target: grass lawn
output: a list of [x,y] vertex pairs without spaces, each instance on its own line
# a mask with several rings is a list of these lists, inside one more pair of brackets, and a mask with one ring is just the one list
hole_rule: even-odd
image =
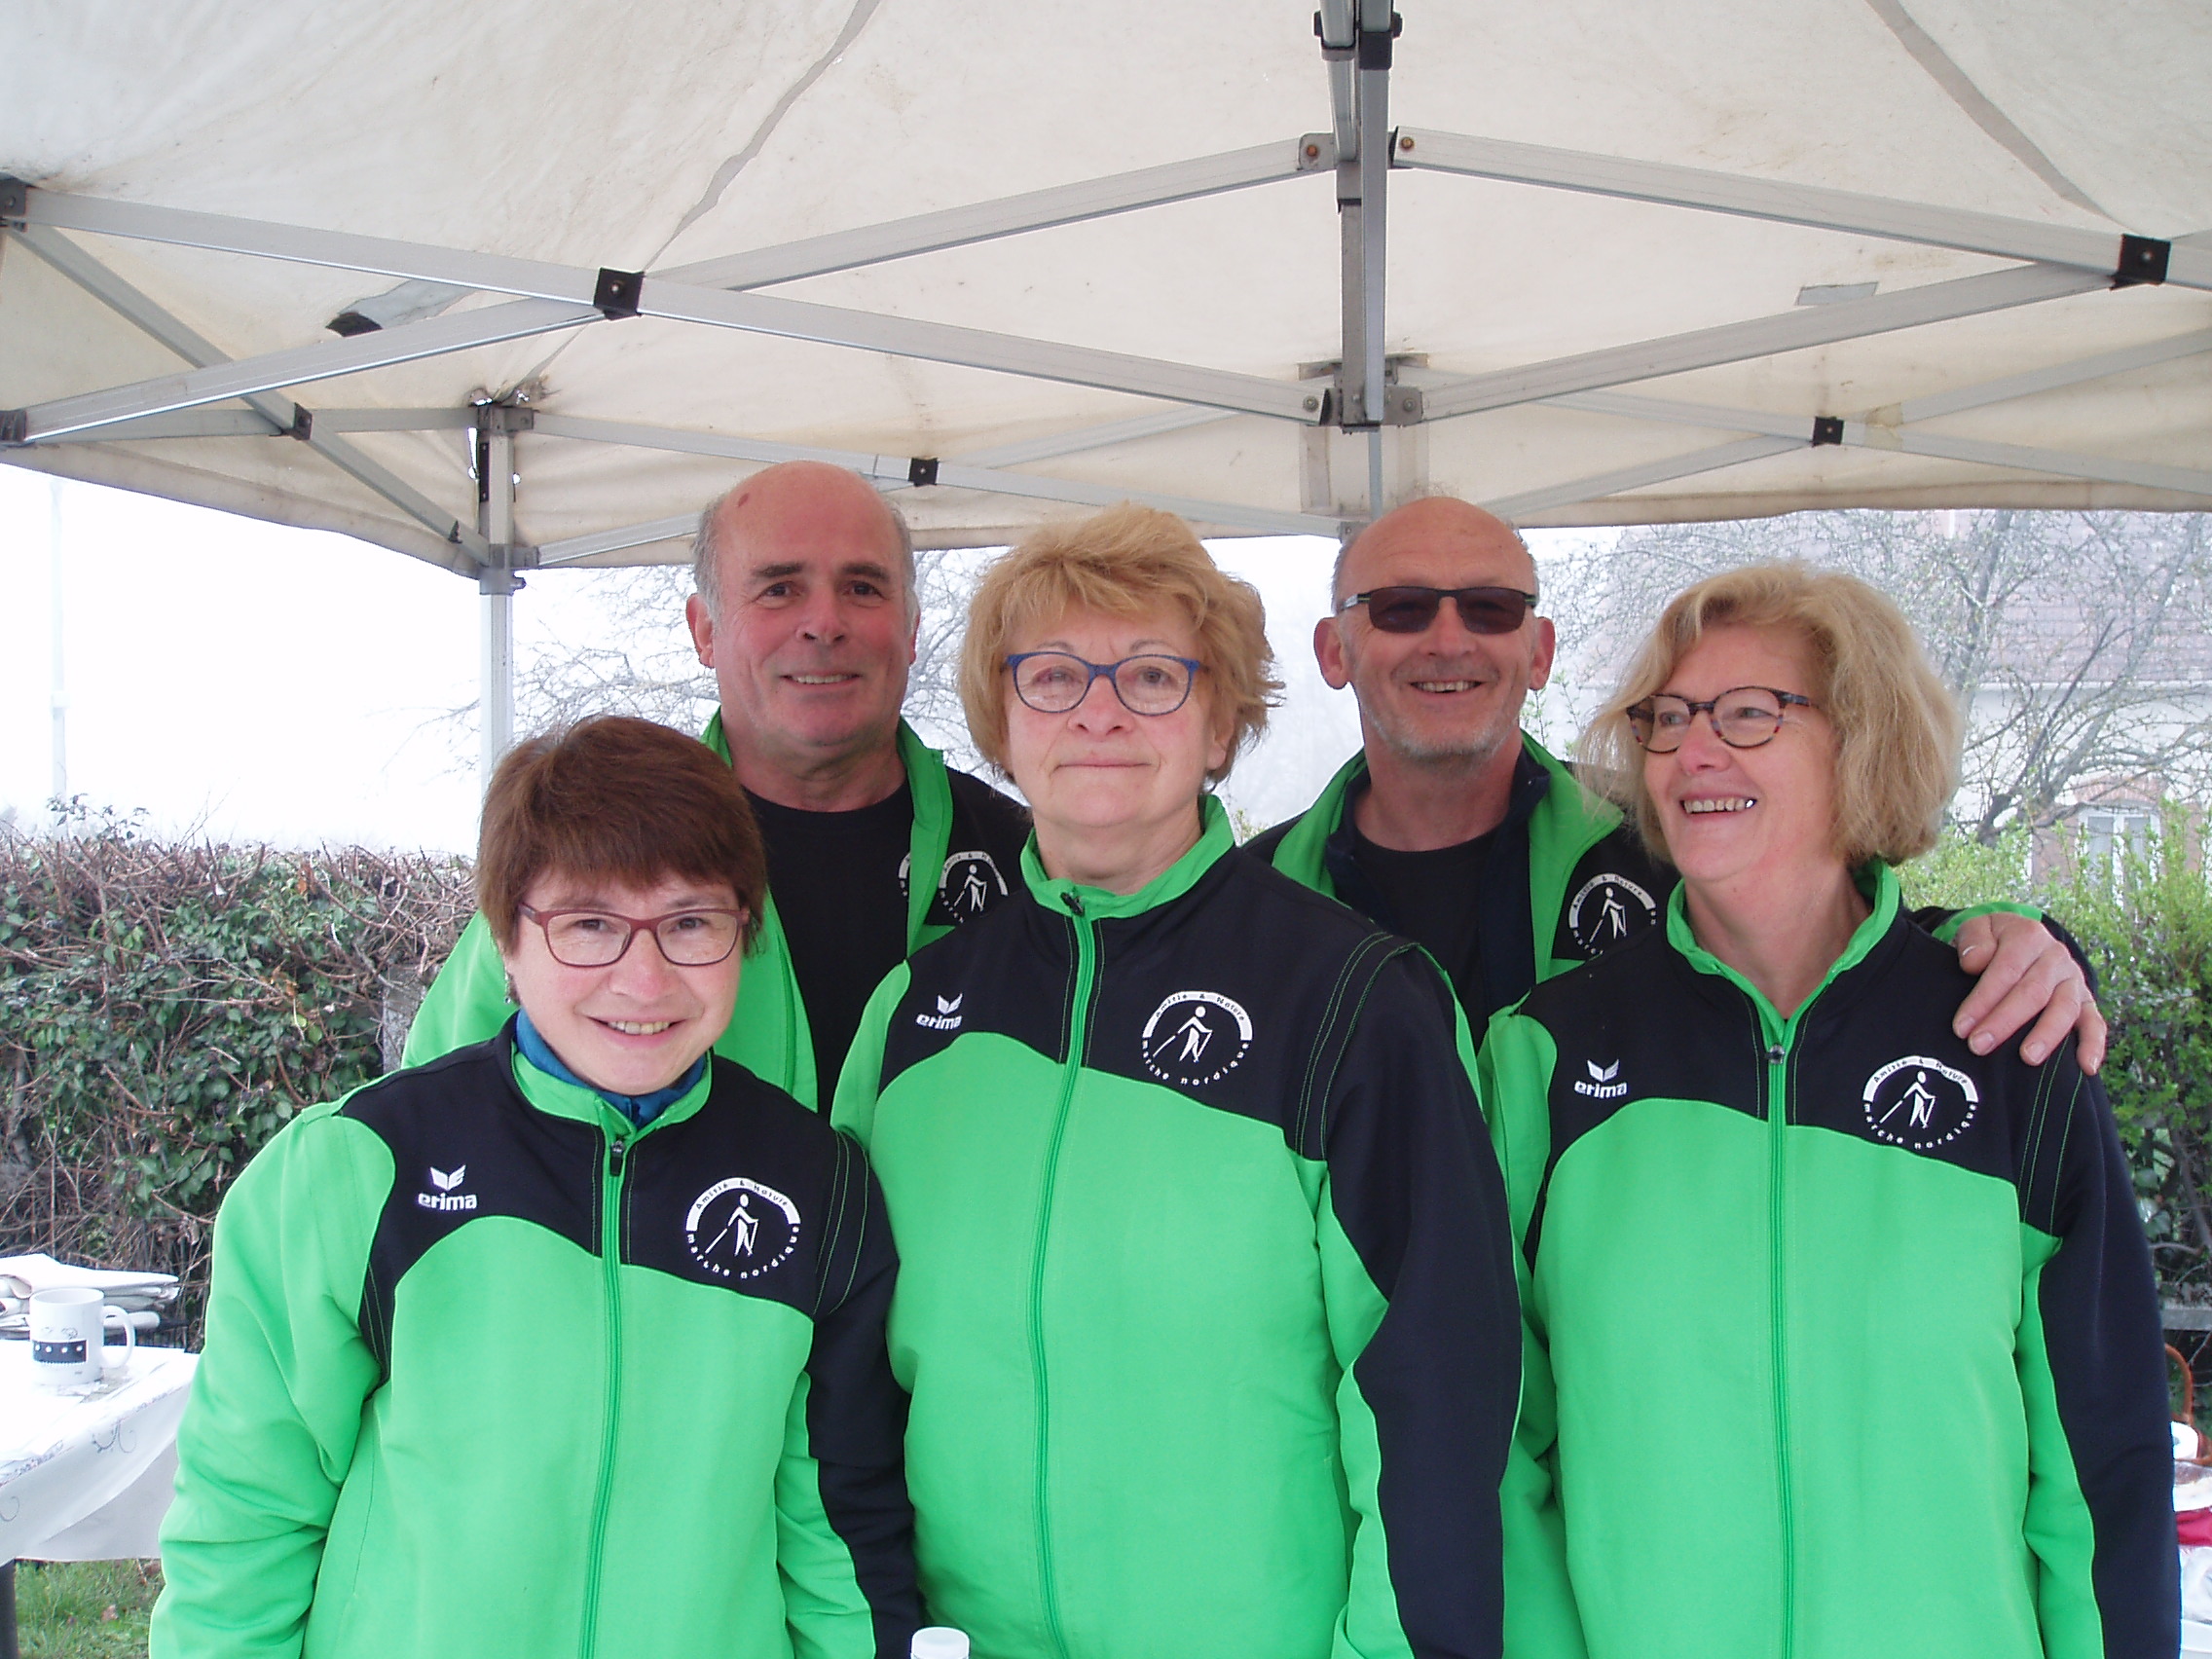
[[163,1583],[159,1563],[131,1561],[43,1564],[19,1562],[17,1572],[18,1625],[22,1659],[142,1659],[147,1651],[149,1614]]

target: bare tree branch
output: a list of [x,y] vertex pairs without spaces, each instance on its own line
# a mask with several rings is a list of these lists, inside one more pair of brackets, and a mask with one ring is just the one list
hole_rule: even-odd
[[1971,715],[1957,813],[1974,837],[1988,843],[2014,821],[2046,826],[2071,816],[2101,792],[2118,787],[2202,796],[2212,780],[2206,738],[2212,734],[2212,571],[2203,514],[2005,512],[1971,513],[1831,512],[1762,521],[1652,527],[1626,531],[1612,550],[1579,552],[1551,577],[1552,606],[1569,639],[1569,673],[1583,683],[1609,682],[1670,596],[1703,576],[1756,560],[1798,558],[1857,574],[1894,597],[1922,633],[1932,663]]

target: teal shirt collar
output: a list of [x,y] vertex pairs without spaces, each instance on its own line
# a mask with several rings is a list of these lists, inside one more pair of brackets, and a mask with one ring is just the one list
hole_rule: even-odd
[[596,1087],[573,1072],[550,1047],[525,1012],[517,1012],[514,1041],[523,1057],[537,1070],[569,1086],[590,1091],[640,1128],[650,1123],[671,1104],[697,1087],[709,1063],[709,1056],[702,1054],[681,1078],[663,1088],[641,1095],[623,1095]]

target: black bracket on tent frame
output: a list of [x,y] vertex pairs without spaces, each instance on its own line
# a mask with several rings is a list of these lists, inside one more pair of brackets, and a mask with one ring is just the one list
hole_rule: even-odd
[[30,187],[23,181],[12,175],[0,175],[0,221],[7,221],[20,226],[27,213],[27,198]]
[[313,417],[311,410],[304,406],[295,404],[291,424],[283,435],[304,442],[312,440]]
[[639,315],[644,273],[619,271],[603,267],[598,274],[593,303],[608,319],[617,319]]
[[0,410],[0,445],[19,445],[27,442],[27,411],[23,409]]
[[912,458],[909,462],[908,483],[914,487],[929,487],[938,484],[940,461],[939,458]]
[[2169,241],[2124,234],[2121,239],[2120,257],[2114,276],[2114,287],[2162,284],[2166,279],[2171,245]]
[[1844,441],[1845,420],[1839,417],[1818,417],[1814,419],[1811,444],[1815,447],[1833,445],[1840,446]]
[[1357,36],[1357,68],[1362,71],[1388,70],[1392,63],[1392,42],[1402,34],[1403,26],[1402,17],[1393,11],[1388,30],[1360,30]]

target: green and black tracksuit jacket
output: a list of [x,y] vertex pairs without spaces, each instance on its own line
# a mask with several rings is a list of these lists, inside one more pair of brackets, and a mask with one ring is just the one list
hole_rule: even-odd
[[892,1366],[913,1396],[906,1447],[921,1579],[932,1615],[971,1632],[979,1659],[1302,1659],[1494,1654],[1500,1628],[1498,1491],[1515,1409],[1519,1320],[1497,1172],[1476,1117],[1460,1017],[1447,985],[1420,952],[1236,851],[1223,810],[1208,798],[1199,844],[1142,891],[1126,897],[1047,878],[1029,847],[1023,893],[911,958],[873,997],[842,1075],[835,1119],[866,1141],[890,1206],[903,1263],[891,1321]]
[[218,1223],[205,1349],[179,1435],[178,1494],[162,1532],[166,1588],[153,1619],[152,1651],[164,1659],[298,1653],[339,1659],[724,1655],[745,1659],[903,1659],[918,1617],[901,1453],[906,1400],[890,1374],[883,1328],[897,1267],[881,1200],[861,1150],[809,1110],[724,1061],[639,1130],[590,1091],[538,1072],[502,1036],[306,1112],[256,1157],[227,1198]]
[[[812,1037],[781,920],[770,894],[756,941],[748,950],[735,1009],[714,1051],[810,1106],[826,1105],[835,1079],[817,1080]],[[489,926],[480,914],[471,918],[418,1010],[403,1051],[406,1065],[419,1065],[496,1034],[516,1011],[506,995],[504,967]],[[908,872],[947,872],[967,850],[986,847],[994,837],[961,796],[940,753],[927,747],[903,720],[897,738],[915,811]],[[907,949],[911,950],[948,933],[958,920],[939,882],[928,879],[908,879]],[[730,755],[718,711],[700,740],[727,762]],[[963,777],[966,787],[981,792],[984,786]]]
[[[1480,961],[1454,988],[1478,1026],[1489,1014],[1514,1003],[1531,987],[1656,926],[1676,875],[1651,859],[1616,808],[1585,791],[1568,768],[1524,733],[1505,818],[1482,869]],[[1246,849],[1301,882],[1390,926],[1411,920],[1390,917],[1354,861],[1350,807],[1369,785],[1364,752],[1344,765],[1306,813],[1258,836]]]
[[1949,1026],[1971,978],[1899,910],[1896,878],[1878,866],[1864,878],[1873,910],[1813,999],[1788,1018],[1693,940],[1677,893],[1661,929],[1540,987],[1491,1024],[1479,1064],[1528,1275],[1525,1394],[1506,1503],[1509,1650],[1522,1659],[2150,1659],[2177,1648],[2177,1593],[2163,1359],[2155,1286],[2124,1160],[2101,1088],[2078,1070],[2070,1042],[2041,1067],[1972,1052]]

